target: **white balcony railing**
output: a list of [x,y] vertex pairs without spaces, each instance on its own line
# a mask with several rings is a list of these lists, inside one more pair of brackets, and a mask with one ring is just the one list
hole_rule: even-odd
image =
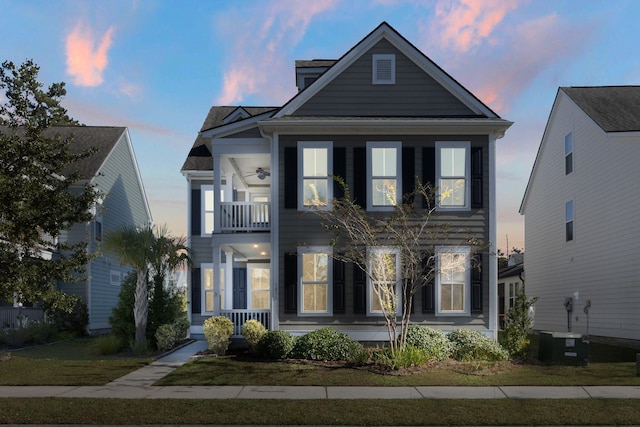
[[270,202],[221,202],[220,211],[220,232],[247,231],[270,231]]
[[221,316],[227,317],[233,322],[234,328],[234,336],[241,336],[242,327],[247,320],[254,319],[262,323],[262,324],[266,329],[270,329],[270,310],[246,310],[242,309],[232,310],[227,310],[223,309],[221,312]]

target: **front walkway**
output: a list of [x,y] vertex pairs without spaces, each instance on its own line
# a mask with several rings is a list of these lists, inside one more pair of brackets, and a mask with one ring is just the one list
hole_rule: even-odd
[[166,398],[189,399],[286,399],[293,400],[316,399],[586,399],[590,398],[605,399],[621,398],[632,399],[640,399],[640,386],[578,386],[556,387],[521,386],[463,387],[432,386],[426,387],[377,387],[297,386],[293,387],[281,386],[152,386],[155,382],[188,361],[192,355],[207,348],[207,341],[196,341],[169,354],[142,368],[103,386],[0,386],[0,398],[21,397],[113,398],[128,399],[155,399]]

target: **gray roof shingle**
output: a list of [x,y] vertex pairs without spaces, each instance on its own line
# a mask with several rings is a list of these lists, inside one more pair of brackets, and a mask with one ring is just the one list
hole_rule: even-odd
[[640,131],[640,86],[596,86],[594,87],[563,87],[559,88],[564,92],[599,126],[606,132],[623,132]]

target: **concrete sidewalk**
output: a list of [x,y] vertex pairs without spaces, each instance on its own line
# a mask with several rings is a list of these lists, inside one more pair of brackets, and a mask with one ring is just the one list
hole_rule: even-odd
[[419,386],[412,387],[296,386],[291,387],[283,386],[153,386],[154,383],[188,361],[194,354],[207,348],[207,341],[196,341],[169,354],[140,369],[103,386],[0,386],[0,398],[13,397],[48,397],[146,399],[283,399],[294,400],[317,399],[566,399],[612,399],[617,398],[640,399],[640,386],[581,386],[559,387],[509,386],[475,387]]

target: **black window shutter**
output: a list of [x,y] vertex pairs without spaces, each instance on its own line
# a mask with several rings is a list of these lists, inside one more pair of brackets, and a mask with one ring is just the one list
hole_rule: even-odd
[[362,207],[366,208],[367,202],[366,185],[367,181],[366,170],[366,147],[355,147],[353,152],[354,156],[354,181],[352,195],[355,202]]
[[[424,147],[422,155],[422,176],[423,184],[431,183],[431,187],[435,189],[436,185],[436,154],[435,147]],[[427,207],[426,200],[423,200],[423,206]]]
[[[415,162],[414,147],[403,147],[402,150],[402,196],[409,194],[413,192],[415,185]],[[408,201],[409,203],[413,202],[413,197]]]
[[471,208],[483,208],[483,151],[481,147],[473,147],[471,150]]
[[201,193],[200,189],[191,189],[191,235],[197,236],[201,234]]
[[334,259],[333,262],[333,313],[345,313],[345,263],[341,261]]
[[285,208],[293,209],[297,209],[298,200],[297,199],[298,194],[297,175],[297,147],[284,147],[284,168],[285,172],[284,177],[284,204]]
[[[431,280],[423,286],[422,291],[422,313],[435,313],[435,275],[432,275]],[[423,275],[430,270],[427,269],[431,268],[427,265],[428,261],[428,257],[425,257],[422,262],[423,266]]]
[[201,268],[194,268],[191,273],[191,303],[192,313],[197,314],[201,313]]
[[[334,147],[333,152],[333,175],[341,178],[346,181],[346,147]],[[344,190],[341,184],[334,180],[333,187],[333,194],[334,198],[338,199],[344,197]]]
[[298,285],[297,276],[297,254],[285,253],[284,257],[285,277],[285,282],[284,289],[285,293],[284,300],[284,313],[297,313],[297,289]]
[[366,313],[366,275],[362,269],[355,264],[353,264],[354,288],[354,313]]
[[472,268],[471,277],[471,311],[474,313],[479,313],[483,312],[483,299],[482,272],[479,267]]

